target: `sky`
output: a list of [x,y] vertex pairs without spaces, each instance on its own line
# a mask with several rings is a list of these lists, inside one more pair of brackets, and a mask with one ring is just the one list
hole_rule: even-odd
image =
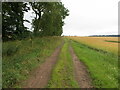
[[63,28],[63,35],[80,36],[97,35],[105,35],[114,34],[118,34],[118,1],[120,1],[120,0],[75,0],[62,0],[62,1],[66,8],[68,8],[70,12],[69,11],[70,15],[65,19],[65,24]]
[[[98,35],[105,35],[114,34],[112,35],[118,34],[118,1],[120,1],[120,0],[75,0],[61,0],[65,6],[69,11],[69,17],[68,15],[64,21],[65,21],[65,25],[63,27],[63,34],[61,35],[70,36],[81,36]],[[26,12],[24,18],[31,20],[30,21],[31,23],[33,16],[34,18],[34,14],[30,14],[33,12],[32,11],[31,9],[27,14]],[[29,27],[30,31],[31,29],[31,25],[27,23],[25,23],[25,26]]]
[[[29,11],[24,13],[24,19],[28,20],[29,22],[30,20],[30,23],[24,22],[24,25],[31,31],[33,31],[32,24],[31,26],[32,20],[33,18],[34,20],[35,14],[33,13],[33,9],[32,11],[31,7]],[[29,7],[31,6],[29,5],[28,5]]]

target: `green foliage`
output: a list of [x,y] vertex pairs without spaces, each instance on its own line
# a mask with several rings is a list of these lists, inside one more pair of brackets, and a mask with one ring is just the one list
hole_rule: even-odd
[[34,12],[35,12],[36,16],[34,20],[33,21],[34,34],[36,35],[43,36],[60,36],[62,33],[62,27],[64,24],[63,18],[64,20],[67,15],[68,17],[68,8],[67,10],[61,2],[33,2],[35,3],[30,3]]
[[2,76],[3,88],[20,87],[24,83],[20,82],[23,81],[27,79],[28,78],[31,71],[32,70],[45,61],[45,57],[46,58],[51,55],[55,48],[59,46],[61,44],[62,40],[62,38],[60,37],[42,37],[44,38],[39,38],[29,39],[18,41],[13,41],[5,42],[2,44],[3,48],[2,66],[3,72],[2,71]]
[[27,3],[23,2],[3,2],[2,5],[2,23],[3,24],[2,29],[3,41],[14,40],[18,39],[20,40],[30,36],[30,34],[33,32],[27,31],[27,27],[25,27],[23,23],[26,22],[31,23],[27,20],[24,20],[24,13],[29,11],[30,9],[31,8],[34,12],[36,16],[32,21],[32,26],[34,30],[34,36],[60,36],[62,33],[62,27],[64,24],[63,18],[64,20],[67,15],[68,17],[68,11],[61,2],[31,2]]
[[87,46],[77,42],[73,41],[72,42],[72,46],[74,49],[76,54],[81,61],[87,66],[89,71],[92,78],[93,84],[96,88],[118,88],[118,56],[108,52],[109,53],[104,53],[88,47]]
[[68,47],[69,49],[69,44],[67,40],[65,40],[65,43],[58,58],[58,60],[57,64],[56,64],[54,69],[53,70],[51,77],[51,80],[49,82],[47,87],[52,88],[79,88],[79,86],[77,82],[74,77],[73,66],[72,58],[71,56]]
[[27,30],[27,29],[23,24],[25,20],[23,20],[24,14],[25,11],[26,13],[29,9],[29,7],[27,7],[27,3],[19,2],[3,2],[2,5],[2,30],[3,40],[5,41],[9,40],[22,39],[24,35],[24,32],[28,31]]

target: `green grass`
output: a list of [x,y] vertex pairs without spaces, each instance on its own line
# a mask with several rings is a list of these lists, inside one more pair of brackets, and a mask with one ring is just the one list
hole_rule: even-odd
[[112,41],[104,40],[107,42],[119,43],[120,43],[120,41]]
[[72,60],[68,47],[68,45],[69,47],[68,42],[65,41],[65,43],[63,47],[59,56],[58,61],[56,65],[53,70],[52,74],[51,79],[49,82],[48,86],[46,87],[51,88],[75,88],[79,87],[75,79],[74,80],[73,69],[73,64]]
[[55,48],[59,46],[62,42],[63,41],[61,37],[44,37],[42,38],[35,38],[31,40],[28,39],[20,41],[16,41],[4,42],[2,45],[2,57],[3,55],[2,61],[2,65],[3,73],[2,71],[3,84],[3,88],[14,87],[21,87],[22,81],[27,79],[29,77],[29,73],[35,68],[45,61],[45,58],[51,55]]
[[106,53],[99,51],[98,51],[95,49],[90,48],[87,46],[82,44],[75,41],[73,41],[71,42],[73,49],[74,49],[76,54],[81,61],[85,63],[86,67],[87,66],[90,73],[91,77],[93,81],[94,82],[92,82],[95,87],[98,88],[117,88],[118,86],[118,56],[111,53]]

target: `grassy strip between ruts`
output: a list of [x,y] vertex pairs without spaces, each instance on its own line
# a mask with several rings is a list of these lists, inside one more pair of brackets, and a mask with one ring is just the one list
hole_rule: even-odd
[[90,48],[86,46],[75,41],[70,42],[72,43],[72,46],[75,51],[76,54],[81,61],[85,63],[86,67],[87,66],[90,73],[91,77],[93,81],[93,85],[97,88],[117,88],[118,86],[118,56],[116,55],[114,55],[110,53],[103,53]]
[[3,71],[2,75],[3,81],[3,88],[16,87],[20,87],[21,82],[22,80],[26,80],[28,78],[29,74],[31,71],[32,70],[39,65],[44,62],[46,57],[50,56],[56,47],[57,47],[62,43],[63,39],[60,37],[44,37],[42,38],[35,38],[31,40],[27,39],[28,40],[16,41],[6,42],[1,45],[3,45],[2,49],[3,49],[2,55],[3,53],[2,63],[2,67]]
[[50,88],[75,88],[79,87],[75,79],[74,80],[73,68],[73,64],[72,59],[68,48],[69,44],[68,46],[68,42],[65,38],[65,43],[63,47],[59,56],[58,61],[56,65],[53,70],[52,74],[51,79],[49,82],[47,87]]

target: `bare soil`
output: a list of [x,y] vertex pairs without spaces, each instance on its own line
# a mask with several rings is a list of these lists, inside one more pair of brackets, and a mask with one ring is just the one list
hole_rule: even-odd
[[91,81],[92,81],[86,67],[78,58],[75,53],[72,47],[70,45],[70,51],[72,58],[74,66],[74,72],[75,76],[74,74],[76,81],[77,79],[78,85],[79,83],[80,88],[93,88]]
[[54,66],[57,61],[57,58],[60,52],[61,48],[63,45],[63,44],[57,48],[51,56],[47,58],[45,62],[42,64],[36,69],[35,68],[35,72],[34,70],[31,76],[30,74],[30,78],[28,78],[28,80],[23,83],[27,84],[22,87],[24,88],[43,88],[47,86],[45,85],[47,85],[51,75],[51,72]]

